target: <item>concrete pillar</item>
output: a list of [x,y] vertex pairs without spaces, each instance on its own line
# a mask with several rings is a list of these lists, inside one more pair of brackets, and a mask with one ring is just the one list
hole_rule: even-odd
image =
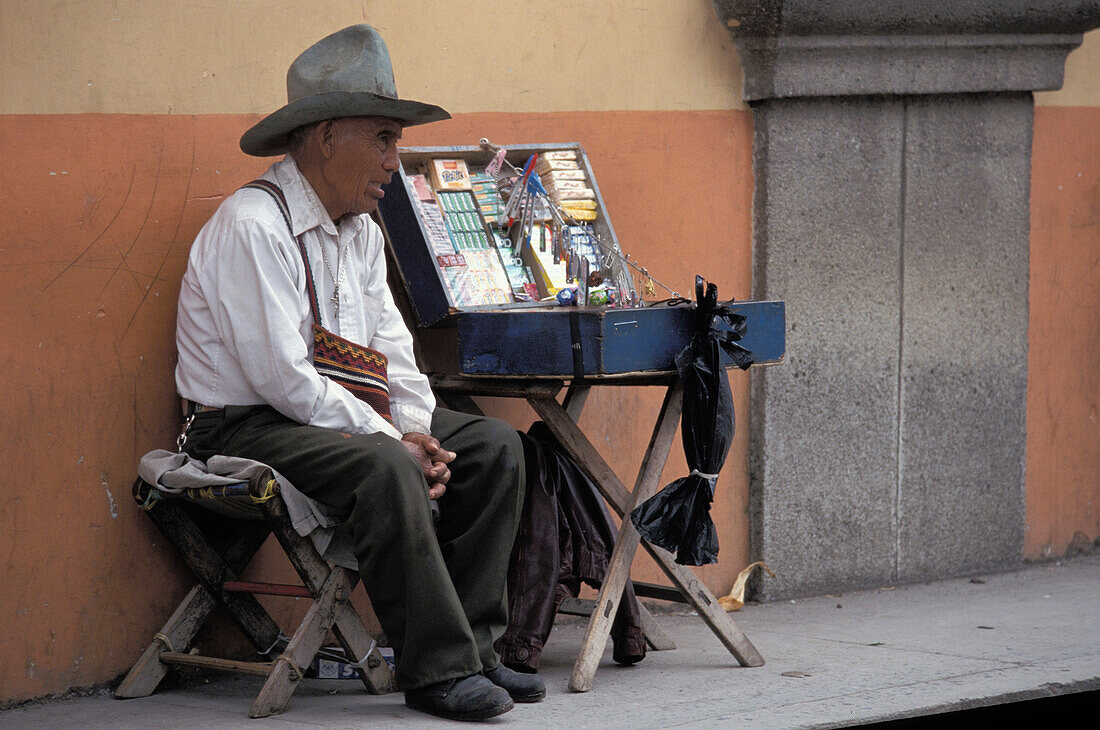
[[1024,482],[1029,250],[1029,188],[1033,90],[1060,88],[1065,57],[1100,20],[1099,1],[865,2],[850,0],[715,0],[714,5],[741,50],[745,94],[754,112],[754,298],[786,300],[788,327],[787,362],[754,373],[750,491],[751,551],[780,574],[757,584],[757,597],[770,599],[1011,568],[1021,561],[1024,531]]

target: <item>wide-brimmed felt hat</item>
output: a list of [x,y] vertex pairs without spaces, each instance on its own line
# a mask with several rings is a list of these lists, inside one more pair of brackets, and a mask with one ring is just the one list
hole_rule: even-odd
[[241,136],[240,147],[243,152],[255,156],[271,156],[285,153],[289,133],[300,126],[328,119],[353,116],[383,116],[399,120],[403,126],[412,126],[451,118],[450,114],[440,107],[398,97],[388,50],[379,32],[365,23],[345,28],[320,40],[296,58],[287,72],[287,104],[263,119]]

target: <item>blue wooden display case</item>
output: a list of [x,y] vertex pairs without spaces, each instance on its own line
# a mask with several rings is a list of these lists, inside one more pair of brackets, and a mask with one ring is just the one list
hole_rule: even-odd
[[[386,238],[391,285],[411,324],[416,326],[424,366],[436,372],[477,376],[514,376],[571,378],[673,370],[675,356],[689,342],[693,325],[691,305],[628,307],[571,307],[529,302],[466,306],[457,305],[445,281],[443,271],[429,241],[426,224],[411,196],[410,175],[432,158],[463,159],[473,169],[483,169],[494,155],[489,149],[470,147],[402,148],[402,166],[379,203],[378,218]],[[747,317],[746,335],[739,344],[752,351],[758,364],[781,362],[785,349],[784,303],[746,301],[735,304],[735,311]],[[531,153],[547,150],[574,150],[596,198],[597,219],[593,224],[607,242],[618,243],[589,163],[580,145],[573,143],[506,147],[508,159],[519,168]]]

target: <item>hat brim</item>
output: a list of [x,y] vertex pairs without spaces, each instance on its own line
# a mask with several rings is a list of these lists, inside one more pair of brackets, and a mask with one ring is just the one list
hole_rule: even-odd
[[355,116],[381,116],[396,119],[404,126],[413,126],[452,118],[450,114],[440,107],[411,100],[396,99],[365,92],[333,92],[305,97],[287,105],[269,115],[244,133],[240,141],[240,149],[247,154],[260,157],[280,155],[286,152],[289,133],[301,126],[328,119]]

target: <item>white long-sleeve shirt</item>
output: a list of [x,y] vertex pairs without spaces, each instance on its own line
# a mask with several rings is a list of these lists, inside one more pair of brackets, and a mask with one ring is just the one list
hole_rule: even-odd
[[[263,176],[281,187],[291,212],[293,237],[273,198],[262,190],[243,188],[226,199],[203,228],[192,246],[179,300],[176,338],[179,358],[175,372],[180,396],[208,406],[268,404],[296,422],[352,433],[383,432],[396,438],[409,431],[428,433],[435,402],[426,378],[415,367],[411,337],[387,287],[383,237],[377,225],[366,215],[347,217],[337,227],[290,156],[270,166]],[[345,388],[318,374],[312,364],[312,320],[303,262],[294,237],[303,234],[325,327],[339,336],[378,350],[387,357],[392,426]],[[341,281],[338,315],[331,299],[338,267]],[[325,268],[322,247],[326,250],[332,274]]]

